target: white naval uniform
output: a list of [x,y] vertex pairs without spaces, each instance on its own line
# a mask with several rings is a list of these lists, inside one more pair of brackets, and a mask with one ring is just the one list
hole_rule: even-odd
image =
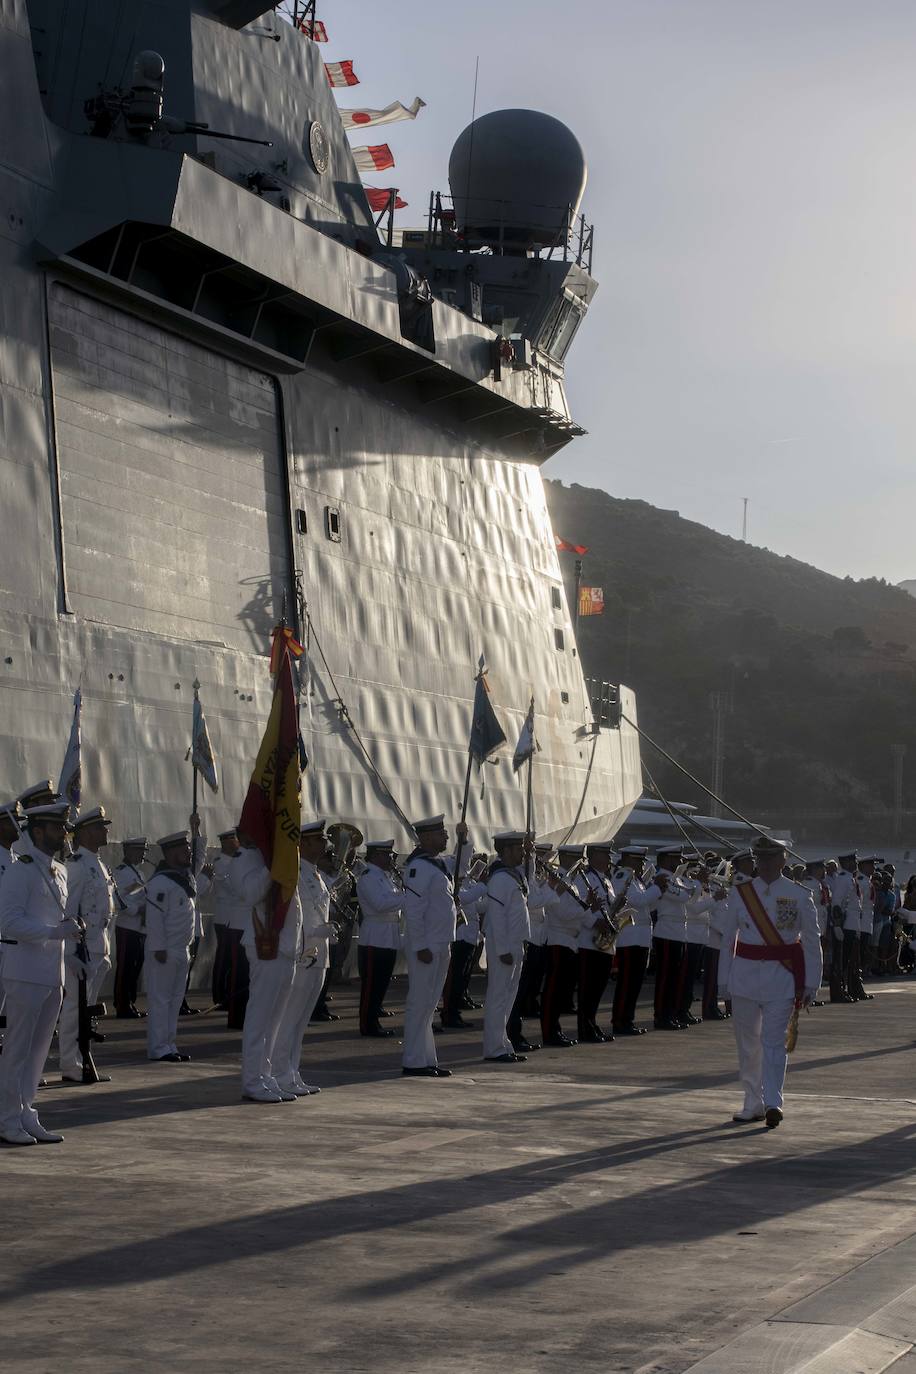
[[822,937],[826,934],[830,921],[830,906],[831,902],[829,888],[827,890],[827,898],[825,902],[824,888],[827,883],[815,878],[806,878],[801,881],[801,885],[810,893],[815,907],[819,933]]
[[547,882],[541,882],[535,877],[529,880],[529,894],[528,901],[530,932],[530,945],[545,947],[548,939],[548,919],[547,914],[554,904],[556,895]]
[[875,891],[873,880],[867,875],[859,872],[857,879],[860,897],[860,914],[859,927],[860,933],[869,936],[873,935],[874,923]]
[[146,894],[145,890],[130,892],[131,888],[146,884],[148,880],[141,867],[123,862],[115,868],[112,874],[117,894],[116,902],[117,908],[115,921],[116,927],[140,933],[145,932],[145,910]]
[[[560,946],[575,951],[578,947],[578,939],[583,920],[588,914],[572,894],[561,890],[552,894],[554,899],[546,909],[546,936],[545,943],[550,946]],[[561,869],[561,875],[567,882],[566,872]],[[574,878],[570,886],[578,890]]]
[[[12,864],[17,860],[18,855],[0,845],[0,887],[2,887],[3,877]],[[2,977],[3,971],[3,946],[0,944],[0,1014],[2,1014],[4,1006],[4,997]],[[0,935],[2,935],[2,927],[0,927]]]
[[[745,1093],[744,1109],[756,1113],[770,1107],[781,1108],[787,1063],[786,1034],[795,999],[795,982],[789,970],[775,960],[757,961],[737,956],[735,944],[762,945],[766,942],[751,919],[737,885],[730,894],[722,921],[722,944],[719,963],[719,995],[730,999],[739,1060],[739,1077]],[[781,876],[768,885],[759,877],[750,880],[778,933],[788,945],[800,940],[804,956],[804,987],[811,994],[819,986],[822,972],[822,956],[815,908],[811,895],[802,885]]]
[[[148,1003],[147,1032],[147,1056],[152,1061],[177,1052],[177,1027],[180,1008],[185,995],[190,959],[189,947],[198,934],[200,926],[198,901],[209,889],[209,880],[184,871],[162,867],[157,869],[147,886],[144,972]],[[166,953],[165,963],[160,962],[154,957],[157,951]]]
[[78,984],[81,973],[85,973],[86,1004],[93,1005],[97,1000],[110,967],[110,933],[115,914],[114,880],[110,871],[99,855],[80,846],[67,862],[68,892],[66,915],[80,917],[86,924],[85,940],[89,955],[88,965],[81,964],[76,957],[76,939],[68,939],[63,1003],[58,1031],[60,1071],[64,1077],[82,1080],[83,1065],[78,1043],[79,1016],[78,1005]]
[[654,931],[655,938],[687,943],[687,904],[694,896],[698,885],[689,880],[678,879],[670,870],[660,869],[658,873],[668,879],[667,888],[658,897],[655,908],[657,915]]
[[329,890],[322,873],[312,864],[302,858],[297,893],[301,908],[302,934],[299,952],[295,961],[293,982],[270,1048],[272,1077],[285,1092],[301,1091],[306,1087],[299,1070],[303,1039],[323,985],[330,962],[329,947],[331,931]]
[[[616,895],[613,883],[609,875],[603,875],[589,867],[578,875],[574,885],[582,898],[586,900],[591,892],[596,893],[599,900],[609,908],[613,905]],[[580,927],[577,938],[578,950],[595,951],[594,928],[603,918],[600,910],[581,909],[580,914]]]
[[[409,977],[404,1022],[402,1063],[404,1068],[436,1067],[438,1062],[432,1023],[448,971],[451,944],[456,935],[456,908],[452,892],[454,862],[417,851],[408,861],[404,877],[405,887],[403,906],[405,925],[405,944]],[[433,956],[428,964],[418,958],[419,950],[429,950]],[[470,846],[463,846],[464,850],[470,863]]]
[[651,914],[656,908],[662,894],[660,888],[652,881],[646,886],[625,867],[614,872],[614,885],[622,892],[626,886],[626,909],[630,910],[633,918],[632,923],[623,927],[617,937],[616,946],[618,950],[636,946],[650,950],[652,945],[653,928]]
[[251,903],[247,902],[244,895],[233,881],[233,876],[246,851],[240,850],[231,855],[220,853],[213,863],[214,923],[223,925],[232,930],[245,931],[250,923]]
[[697,890],[687,903],[685,909],[686,924],[685,939],[688,944],[707,946],[709,934],[711,913],[716,904],[713,896],[698,885]]
[[277,956],[268,960],[259,959],[256,949],[252,913],[255,909],[261,922],[267,921],[266,900],[272,887],[270,874],[259,851],[253,847],[243,851],[241,858],[232,864],[232,885],[247,904],[249,914],[242,940],[249,961],[250,973],[250,989],[243,1030],[241,1072],[243,1094],[277,1091],[270,1054],[293,985],[296,961],[302,951],[302,912],[298,891],[294,892],[280,933]]
[[[531,935],[527,901],[528,891],[521,867],[509,869],[501,865],[491,870],[486,889],[484,924],[487,965],[487,985],[483,1031],[483,1053],[485,1058],[491,1059],[514,1054],[514,1049],[506,1031],[507,1021],[515,1000],[524,960],[525,945]],[[511,963],[503,963],[503,956],[511,956]]]
[[31,846],[20,851],[19,859],[5,874],[0,892],[0,925],[5,939],[18,942],[4,945],[4,980],[8,1026],[0,1063],[0,1134],[33,1129],[40,1124],[33,1103],[60,1010],[64,977],[64,942],[73,929],[62,921],[67,899],[67,874],[64,866]]
[[862,912],[861,895],[855,874],[846,870],[839,870],[830,880],[832,904],[840,909],[843,914],[842,931],[858,933],[861,928],[861,916]]
[[400,917],[403,900],[403,895],[390,872],[373,863],[369,863],[357,879],[356,893],[361,915],[358,937],[358,943],[360,947],[398,950],[401,944]]
[[482,918],[485,910],[485,901],[488,885],[484,882],[473,882],[463,881],[459,889],[458,901],[461,911],[465,917],[465,921],[457,925],[455,939],[460,942],[467,943],[475,947],[480,943]]

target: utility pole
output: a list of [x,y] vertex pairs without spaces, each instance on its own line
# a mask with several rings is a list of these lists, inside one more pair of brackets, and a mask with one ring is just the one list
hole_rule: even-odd
[[579,616],[579,599],[583,568],[582,558],[576,558],[574,568],[574,635],[578,646]]
[[749,498],[745,497],[743,499],[742,497],[743,503],[742,541],[747,543],[748,508]]
[[903,770],[906,747],[902,744],[898,744],[892,747],[894,762],[893,797],[893,820],[892,825],[894,843],[899,843],[902,837],[903,819]]
[[[710,695],[710,703],[713,713],[713,747],[712,770],[712,789],[720,798],[723,794],[724,778],[724,744],[725,740],[724,721],[727,699],[725,693],[715,692]],[[722,818],[722,810],[718,801],[713,800],[710,809],[710,814],[716,818]]]

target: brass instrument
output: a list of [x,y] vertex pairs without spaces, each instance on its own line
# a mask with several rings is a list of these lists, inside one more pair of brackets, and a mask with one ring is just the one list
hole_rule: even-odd
[[791,1054],[796,1046],[798,1037],[800,1006],[796,1005],[794,1008],[788,1024],[785,1042],[785,1047],[787,1054]]
[[596,924],[593,930],[593,943],[595,948],[602,953],[613,953],[617,937],[624,927],[634,923],[633,912],[626,907],[626,896],[635,875],[632,871],[621,892],[616,894],[613,904],[609,904],[598,892],[594,890],[601,916],[601,922]]
[[355,852],[363,842],[363,834],[357,827],[347,822],[339,821],[327,826],[326,835],[330,843],[328,858],[333,867],[328,883],[332,911],[331,922],[336,929],[338,946],[342,945],[344,935],[351,935],[358,913],[353,899],[356,881],[364,865],[358,869],[354,863]]

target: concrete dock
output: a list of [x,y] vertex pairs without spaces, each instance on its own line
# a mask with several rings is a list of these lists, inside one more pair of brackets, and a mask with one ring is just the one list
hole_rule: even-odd
[[[147,1064],[142,1022],[107,1021],[97,1060],[113,1081],[86,1089],[49,1080],[38,1101],[44,1123],[66,1133],[63,1145],[2,1150],[2,1367],[21,1374],[318,1370],[381,1374],[553,1374],[568,1370],[623,1374],[868,1374],[916,1374],[916,1118],[913,1051],[916,979],[874,983],[872,1003],[820,1008],[804,1018],[789,1075],[785,1123],[775,1131],[730,1122],[739,1104],[732,1030],[726,1021],[599,1046],[541,1051],[515,1068],[481,1063],[479,1030],[440,1036],[440,1060],[455,1071],[447,1081],[401,1078],[398,1041],[361,1040],[355,1032],[355,990],[336,989],[334,1007],[342,1019],[310,1031],[303,1074],[323,1092],[295,1103],[263,1106],[239,1100],[238,1037],[218,1013],[182,1020],[179,1041],[194,1057],[187,1065]],[[400,1012],[404,984],[398,979],[388,1005]]]

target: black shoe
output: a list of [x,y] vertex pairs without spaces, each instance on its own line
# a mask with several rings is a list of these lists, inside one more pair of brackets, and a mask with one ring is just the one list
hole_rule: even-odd
[[179,1010],[179,1015],[183,1017],[200,1015],[200,1009],[193,1008],[184,1000]]
[[526,1062],[526,1056],[512,1052],[497,1056],[485,1056],[485,1062],[509,1063]]
[[575,1046],[578,1042],[574,1039],[561,1034],[554,1036],[545,1038],[543,1043],[545,1047],[554,1047],[563,1048]]
[[725,1013],[717,1009],[703,1013],[703,1021],[722,1021],[728,1019]]
[[397,1033],[393,1030],[384,1029],[378,1026],[360,1032],[362,1036],[369,1038],[391,1038]]
[[861,1001],[874,1000],[874,994],[869,994],[863,991],[859,996],[857,1000]]
[[856,999],[848,994],[844,993],[837,996],[831,995],[830,1000],[831,1004],[844,1003],[853,1003]]
[[632,1023],[631,1024],[622,1026],[614,1026],[614,1036],[630,1037],[642,1035],[647,1033],[645,1028],[638,1027]]
[[673,1018],[657,1018],[653,1021],[655,1030],[670,1031],[674,1031],[682,1029],[681,1023]]
[[525,1039],[520,1039],[512,1042],[514,1051],[518,1054],[525,1054],[537,1051],[541,1047],[539,1043],[533,1043],[529,1042]]
[[153,1062],[164,1062],[177,1063],[182,1062],[182,1056],[176,1053],[172,1053],[159,1057]]
[[452,1076],[452,1071],[448,1069],[437,1066],[431,1066],[430,1071],[431,1075],[440,1078]]
[[465,1010],[478,1010],[482,1009],[483,1004],[474,1000],[469,997],[461,998],[461,1007]]
[[402,1067],[402,1076],[410,1076],[439,1077],[437,1070],[433,1067],[425,1066],[423,1067]]
[[89,1039],[94,1042],[101,1043],[105,1042],[106,1037],[107,1036],[93,1029],[89,1033]]
[[179,1052],[177,1057],[180,1062],[189,1062],[191,1058],[190,1054]]
[[441,1029],[445,1030],[452,1029],[472,1029],[473,1027],[470,1023],[464,1020],[460,1014],[449,1020],[442,1019],[440,1023]]
[[697,1025],[701,1023],[701,1019],[695,1016],[690,1011],[678,1013],[678,1020],[685,1025]]
[[310,1019],[311,1023],[320,1022],[329,1022],[336,1021],[341,1019],[338,1014],[330,1012],[324,1007],[319,1010],[315,1010]]
[[392,1011],[384,1008],[380,1010],[379,1015],[382,1018],[389,1018],[394,1017],[395,1013]]
[[134,1007],[129,1007],[127,1010],[116,1010],[116,1019],[141,1019],[141,1013]]

